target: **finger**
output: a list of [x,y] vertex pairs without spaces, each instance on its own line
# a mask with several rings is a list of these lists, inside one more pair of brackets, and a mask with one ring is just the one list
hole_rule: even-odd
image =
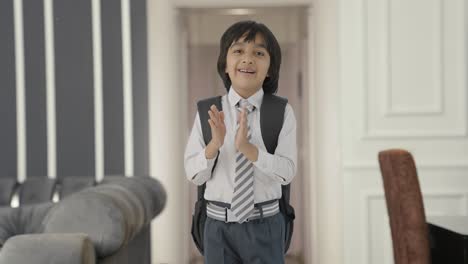
[[210,109],[216,114],[219,114],[219,110],[217,109],[216,105],[212,104],[214,105],[211,105]]
[[245,124],[247,121],[247,111],[245,107],[244,106],[242,113],[242,122]]
[[241,109],[241,111],[239,113],[238,118],[238,122],[240,126],[243,122],[244,115],[243,114],[243,109]]
[[224,112],[222,111],[219,112],[220,116],[220,120],[224,125]]
[[214,122],[210,119],[209,118],[208,122],[211,128],[214,129],[216,128],[216,126]]
[[208,112],[210,119],[214,120],[212,119],[214,119],[214,115],[212,111],[210,110],[208,110]]
[[210,119],[214,124],[216,127],[217,125],[217,120],[211,110],[209,112],[208,110],[209,117],[210,115]]
[[219,122],[219,112],[216,106],[217,105],[212,104],[210,108],[215,117],[217,122]]
[[216,119],[217,124],[218,126],[221,121],[220,112],[215,105],[212,105],[211,108],[210,108],[214,115]]
[[246,117],[243,112],[241,112],[240,117],[239,126],[240,130],[244,135],[244,131],[246,130]]
[[247,130],[248,124],[247,112],[245,111],[244,110],[243,117],[243,121],[242,119],[244,129]]

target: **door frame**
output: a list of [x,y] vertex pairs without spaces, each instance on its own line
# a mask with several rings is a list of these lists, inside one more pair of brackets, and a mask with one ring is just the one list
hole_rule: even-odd
[[[244,0],[236,1],[235,5],[231,1],[205,0],[196,2],[189,0],[147,0],[148,35],[148,93],[150,141],[150,175],[160,180],[165,187],[168,197],[165,209],[152,223],[152,263],[188,263],[188,243],[190,243],[190,220],[188,200],[188,183],[184,178],[183,159],[174,157],[183,157],[187,126],[187,105],[181,104],[187,97],[187,66],[183,59],[183,54],[188,54],[182,45],[185,35],[179,16],[180,9],[187,8],[254,7],[260,5]],[[307,261],[314,264],[325,263],[343,264],[343,215],[342,210],[343,184],[341,172],[341,148],[339,138],[339,87],[338,42],[338,0],[288,0],[288,5],[308,6],[307,15],[308,32],[307,55],[308,67],[307,71],[308,79],[307,100],[309,104],[308,114],[309,138],[305,173],[311,175],[304,189],[309,191],[309,198],[304,200],[304,205],[308,210],[309,228],[306,232],[305,239],[310,244],[310,250],[305,251]],[[284,2],[280,0],[263,0],[261,6],[284,6]]]

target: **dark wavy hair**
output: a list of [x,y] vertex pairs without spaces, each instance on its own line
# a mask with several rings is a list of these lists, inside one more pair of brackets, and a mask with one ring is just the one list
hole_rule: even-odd
[[270,56],[270,63],[268,71],[268,75],[265,79],[262,86],[265,94],[274,94],[277,92],[278,88],[279,73],[281,61],[281,50],[277,40],[273,34],[264,24],[253,21],[241,21],[234,24],[227,29],[222,36],[220,42],[220,51],[217,64],[218,73],[223,81],[225,88],[229,92],[231,81],[228,74],[225,72],[226,66],[227,52],[231,45],[245,35],[244,41],[248,42],[250,41],[254,41],[257,34],[258,33],[264,38],[266,49]]

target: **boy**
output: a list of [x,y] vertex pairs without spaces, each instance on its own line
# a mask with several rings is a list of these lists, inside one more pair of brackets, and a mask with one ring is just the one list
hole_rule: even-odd
[[[198,112],[185,151],[184,161],[187,179],[197,185],[206,183],[205,198],[208,202],[204,236],[205,264],[234,263],[254,264],[252,263],[284,264],[284,220],[279,211],[278,201],[281,197],[281,185],[289,184],[295,175],[297,166],[296,133],[296,120],[291,106],[286,104],[283,124],[274,154],[268,153],[262,138],[260,123],[260,111],[265,94],[273,94],[277,92],[281,55],[281,50],[275,37],[265,25],[252,21],[241,21],[228,28],[221,38],[217,68],[228,93],[221,98],[222,112],[213,105],[209,111],[209,124],[212,136],[211,141],[205,146]],[[217,157],[216,167],[212,172]]]

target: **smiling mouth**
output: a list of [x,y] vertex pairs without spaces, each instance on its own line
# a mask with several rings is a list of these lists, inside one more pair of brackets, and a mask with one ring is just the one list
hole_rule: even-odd
[[238,72],[249,74],[255,74],[255,71],[254,70],[244,69],[239,69]]

